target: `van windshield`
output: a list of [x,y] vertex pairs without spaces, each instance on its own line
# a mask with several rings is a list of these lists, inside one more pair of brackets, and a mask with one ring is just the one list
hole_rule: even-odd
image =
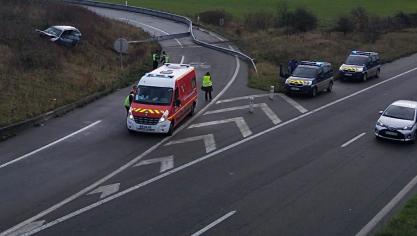
[[138,86],[135,97],[134,101],[138,103],[144,104],[161,105],[168,105],[171,103],[173,91],[173,88],[161,87],[148,86],[144,86],[140,85],[142,86]]
[[360,56],[354,55],[350,55],[346,60],[345,64],[350,65],[354,65],[361,66],[366,65],[369,59],[367,56]]

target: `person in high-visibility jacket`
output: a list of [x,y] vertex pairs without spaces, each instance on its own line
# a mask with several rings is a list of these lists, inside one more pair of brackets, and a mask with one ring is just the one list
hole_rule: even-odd
[[169,57],[164,50],[161,55],[161,61],[160,61],[162,64],[169,63]]
[[212,98],[213,85],[211,76],[209,72],[208,72],[203,76],[202,85],[202,89],[205,93],[205,101],[210,100],[211,102]]
[[160,58],[160,54],[156,51],[152,54],[153,68],[154,69],[158,68]]
[[133,101],[135,93],[136,93],[137,87],[135,84],[132,88],[132,89],[127,97],[125,98],[124,102],[124,106],[126,110],[128,116],[129,113],[129,109],[130,111],[131,104]]

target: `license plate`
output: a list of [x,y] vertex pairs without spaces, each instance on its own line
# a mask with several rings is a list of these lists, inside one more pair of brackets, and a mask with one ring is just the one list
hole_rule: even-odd
[[142,125],[138,125],[138,127],[137,128],[141,130],[152,131],[153,130],[152,126]]
[[389,131],[386,131],[387,136],[388,135],[397,136],[397,133]]
[[352,76],[352,74],[350,73],[345,73],[345,76]]
[[301,89],[297,87],[290,87],[291,90],[298,91]]

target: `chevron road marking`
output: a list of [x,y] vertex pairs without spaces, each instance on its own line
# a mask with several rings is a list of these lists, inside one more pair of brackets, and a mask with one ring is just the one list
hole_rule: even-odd
[[232,102],[242,100],[247,100],[251,97],[257,98],[260,97],[266,97],[270,95],[268,94],[260,94],[256,95],[250,95],[246,96],[238,97],[227,99],[217,101],[216,104]]
[[104,198],[111,195],[119,190],[120,184],[121,183],[115,183],[117,184],[112,184],[104,186],[101,186],[91,192],[86,195],[89,195],[99,193],[101,193],[100,198]]
[[295,108],[302,113],[304,113],[308,111],[307,109],[306,109],[294,100],[293,99],[289,97],[284,94],[280,93],[277,94],[277,95],[284,99],[284,100]]
[[160,173],[161,173],[174,167],[174,156],[172,155],[164,157],[149,159],[142,161],[135,165],[133,166],[136,167],[141,166],[148,165],[156,163],[160,163]]
[[[259,104],[254,104],[253,107],[255,108],[260,107],[263,111],[273,123],[273,124],[277,124],[281,122],[281,120],[274,112],[266,103],[261,103]],[[249,109],[250,106],[249,105],[245,105],[243,106],[239,106],[227,108],[216,110],[206,112],[204,115],[214,114],[239,110]]]
[[171,141],[164,145],[164,146],[168,146],[178,144],[182,144],[184,143],[198,141],[203,140],[205,145],[206,153],[212,152],[212,151],[216,150],[216,145],[215,140],[213,134],[206,134],[208,135],[204,135],[186,138],[177,140]]
[[215,125],[227,123],[231,122],[235,122],[241,133],[243,137],[246,137],[251,135],[252,133],[249,127],[245,121],[243,117],[237,117],[235,118],[221,120],[206,122],[194,124],[188,127],[188,129],[193,128],[197,128],[202,127]]

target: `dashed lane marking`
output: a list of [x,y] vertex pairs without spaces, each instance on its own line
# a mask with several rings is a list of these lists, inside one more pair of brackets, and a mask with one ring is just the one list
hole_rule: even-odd
[[366,132],[362,133],[356,136],[342,145],[341,144],[341,148],[345,148],[346,147],[357,140],[364,136],[366,133],[364,133]]
[[230,217],[236,213],[236,211],[232,211],[230,212],[216,220],[210,224],[198,231],[192,234],[191,236],[199,236],[215,226],[226,220],[226,219]]

